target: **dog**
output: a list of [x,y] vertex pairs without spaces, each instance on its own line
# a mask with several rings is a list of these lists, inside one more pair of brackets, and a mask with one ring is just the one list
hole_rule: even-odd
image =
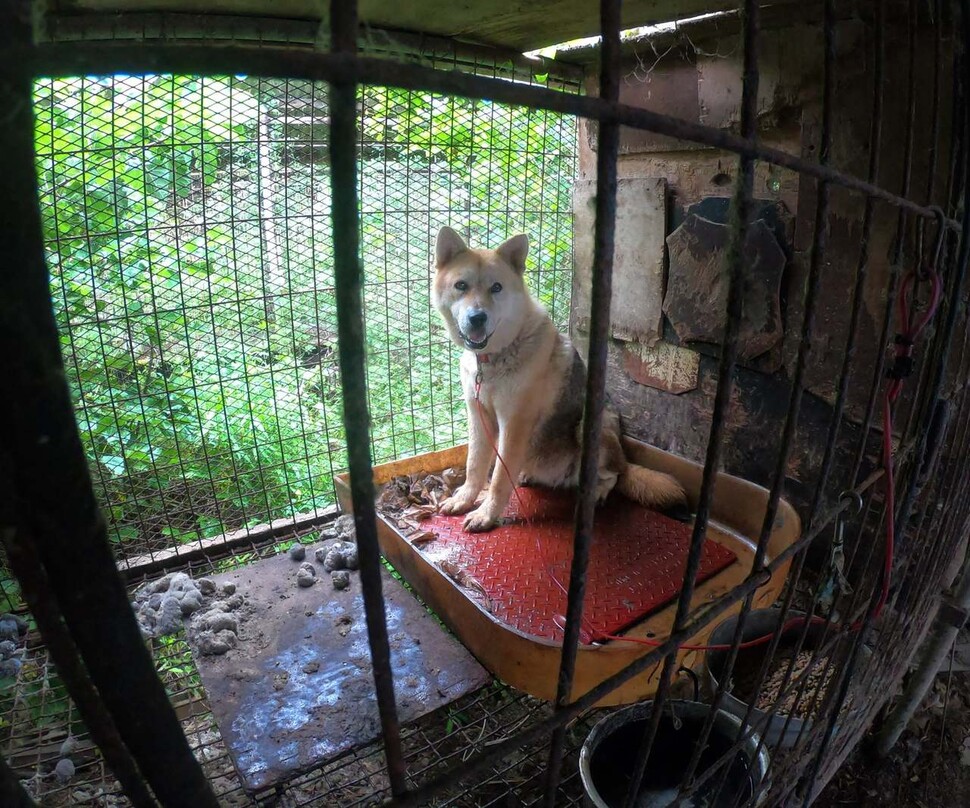
[[[465,349],[461,359],[461,381],[468,414],[468,453],[465,482],[440,505],[440,512],[449,515],[467,514],[463,526],[469,532],[485,532],[499,525],[514,488],[513,482],[558,488],[578,485],[586,368],[575,347],[556,327],[545,310],[529,293],[523,279],[529,244],[526,234],[513,236],[496,249],[470,249],[455,230],[443,226],[437,236],[431,298],[452,340]],[[619,415],[609,405],[604,412],[596,495],[601,503],[613,489],[642,505],[663,511],[686,506],[685,491],[673,477],[629,462],[621,445]],[[490,482],[487,475],[495,460],[496,447],[505,465],[495,463]],[[479,507],[474,506],[487,481],[489,489]]]

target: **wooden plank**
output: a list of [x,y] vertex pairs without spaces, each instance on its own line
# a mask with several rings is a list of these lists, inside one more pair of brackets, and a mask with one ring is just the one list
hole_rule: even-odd
[[[654,345],[661,335],[661,306],[664,290],[664,238],[667,217],[665,180],[656,178],[623,178],[618,181],[616,234],[614,256],[613,290],[610,311],[610,335],[617,339],[640,342],[648,346]],[[574,186],[574,305],[577,327],[584,332],[588,332],[592,279],[596,181],[577,180]]]
[[[295,585],[296,564],[284,553],[218,576],[217,584],[233,583],[247,598],[248,612],[240,619],[238,644],[222,656],[202,655],[189,640],[217,727],[246,790],[256,792],[275,786],[381,736],[359,574],[352,574],[348,589],[335,591],[327,574],[309,589]],[[392,628],[390,646],[399,714],[402,724],[413,721],[487,684],[490,677],[453,636],[444,631],[416,598],[382,567],[381,578],[388,620]]]
[[336,505],[282,518],[184,544],[180,544],[147,554],[120,559],[117,563],[118,568],[127,581],[141,575],[147,575],[169,567],[180,566],[246,545],[268,540],[279,534],[310,528],[332,521],[340,513]]

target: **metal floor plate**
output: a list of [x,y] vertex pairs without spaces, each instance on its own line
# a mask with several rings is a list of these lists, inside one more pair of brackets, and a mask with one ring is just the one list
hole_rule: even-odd
[[[217,724],[245,788],[254,791],[273,786],[380,736],[380,729],[359,577],[352,572],[350,589],[335,592],[328,576],[318,564],[319,581],[307,589],[298,588],[295,578],[299,565],[283,554],[216,577],[217,582],[233,582],[249,602],[248,615],[241,624],[239,646],[220,657],[194,655]],[[398,711],[402,723],[412,721],[488,683],[490,676],[458,641],[444,631],[417,600],[382,567],[384,593]]]
[[[437,533],[437,539],[420,548],[432,562],[447,559],[478,580],[487,593],[492,614],[506,624],[530,636],[561,640],[572,552],[575,500],[573,492],[520,487],[523,511],[514,495],[506,512],[507,524],[486,533],[471,534],[462,530],[463,517],[437,515],[421,524],[423,529]],[[679,593],[691,535],[692,527],[615,495],[596,511],[584,612],[585,626],[591,631],[612,634],[631,625],[673,600]],[[735,553],[710,539],[704,545],[698,580],[704,581],[736,561]]]

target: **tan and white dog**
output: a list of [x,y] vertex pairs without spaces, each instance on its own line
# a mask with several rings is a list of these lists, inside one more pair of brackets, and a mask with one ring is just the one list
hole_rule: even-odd
[[[438,231],[432,301],[442,316],[451,339],[466,349],[461,359],[461,379],[468,412],[469,443],[466,482],[440,506],[444,514],[468,514],[463,525],[468,532],[488,531],[499,524],[514,488],[508,474],[520,482],[556,487],[576,486],[578,479],[586,369],[576,349],[556,328],[546,311],[528,293],[523,278],[529,241],[525,235],[516,235],[494,250],[470,249],[455,231],[447,226]],[[601,501],[616,487],[622,494],[645,506],[663,509],[686,504],[685,492],[675,478],[628,462],[622,447],[618,414],[608,407],[604,416],[596,497]],[[510,474],[496,463],[484,501],[475,509],[476,499],[484,487],[495,458],[494,439]],[[486,420],[491,439],[483,427],[481,417]]]

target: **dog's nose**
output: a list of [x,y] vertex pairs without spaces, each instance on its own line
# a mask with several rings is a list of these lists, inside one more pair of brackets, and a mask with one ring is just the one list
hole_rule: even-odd
[[488,316],[486,312],[482,311],[476,312],[468,315],[468,321],[471,326],[476,328],[484,326]]

